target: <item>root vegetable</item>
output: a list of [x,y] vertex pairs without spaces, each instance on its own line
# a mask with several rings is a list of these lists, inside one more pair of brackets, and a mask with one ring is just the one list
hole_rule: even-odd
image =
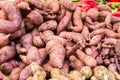
[[0,19],[7,19],[7,17],[4,11],[2,10],[0,10]]
[[82,33],[81,33],[86,40],[87,41],[91,40],[90,39],[90,32],[87,26],[83,26],[83,28]]
[[39,26],[39,31],[51,30],[55,30],[57,27],[57,22],[54,20],[50,20],[48,21],[47,21]]
[[0,74],[0,79],[5,80],[11,80],[9,78],[5,76],[1,71]]
[[10,79],[13,80],[19,80],[19,77],[21,70],[20,68],[14,68],[10,74]]
[[17,4],[18,8],[21,10],[30,10],[30,7],[28,3],[26,2],[21,2]]
[[71,40],[72,40],[76,43],[79,43],[81,47],[85,47],[86,43],[85,39],[84,39],[83,35],[79,34],[80,33],[70,32],[66,32],[64,31],[60,33],[59,36],[66,39]]
[[85,53],[90,56],[91,54],[92,56],[93,52],[92,48],[88,47],[85,48]]
[[71,2],[73,1],[67,0],[60,0],[60,2],[59,3],[67,9],[73,11],[74,11],[76,6]]
[[4,46],[6,47],[2,47],[0,50],[0,64],[11,59],[15,56],[15,51],[14,47],[10,46]]
[[43,47],[44,45],[44,43],[40,36],[35,36],[37,37],[33,37],[33,44],[37,47]]
[[27,17],[28,18],[29,18],[32,23],[36,25],[39,25],[43,23],[43,16],[36,10],[34,10],[28,14]]
[[[76,56],[77,55],[79,60],[83,61],[85,64],[86,65],[92,68],[97,66],[97,61],[92,57],[87,55],[82,51],[78,49],[76,52]],[[89,59],[89,62],[86,60]]]
[[58,34],[64,30],[66,28],[67,28],[68,25],[70,21],[72,16],[72,12],[71,12],[67,10],[65,15],[62,19],[58,25],[57,30],[57,34]]
[[[11,33],[17,31],[20,27],[22,20],[21,15],[19,10],[13,2],[7,1],[0,1],[0,8],[4,10],[4,11],[8,16],[8,20],[6,20],[0,19],[0,24],[1,22],[0,27],[0,32],[5,33]],[[7,6],[4,6],[5,5]]]
[[114,73],[115,71],[116,73],[117,69],[116,64],[112,63],[108,65],[108,70]]
[[110,60],[108,59],[104,59],[104,65],[108,66],[110,64]]
[[83,28],[83,23],[81,17],[81,9],[78,7],[76,7],[75,12],[73,14],[73,20],[74,26],[71,26],[70,29],[75,32],[80,32]]
[[101,54],[103,58],[109,55],[110,51],[110,49],[108,48],[102,48]]
[[83,62],[79,60],[74,56],[73,55],[69,57],[70,63],[71,61],[70,65],[71,67],[78,71],[84,66]]
[[115,53],[118,55],[120,55],[120,48],[119,50],[120,46],[120,40],[118,40],[115,45]]
[[103,59],[101,55],[100,55],[96,57],[97,64],[101,65],[102,63],[103,65]]

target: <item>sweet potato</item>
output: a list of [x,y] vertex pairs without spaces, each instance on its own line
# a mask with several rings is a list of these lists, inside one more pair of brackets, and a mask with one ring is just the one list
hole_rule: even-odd
[[4,11],[2,10],[0,10],[0,19],[7,19],[7,17]]
[[0,51],[0,64],[11,59],[15,56],[15,51],[14,47],[10,46],[5,46],[1,48]]
[[99,19],[99,13],[97,9],[93,8],[89,9],[87,12],[87,16],[89,17],[94,21],[95,21]]
[[37,36],[33,37],[33,44],[37,47],[43,47],[44,45],[44,43],[40,36]]
[[[6,1],[0,1],[0,7],[3,11],[4,9],[4,11],[8,16],[8,20],[6,20],[0,19],[0,24],[1,22],[0,27],[0,32],[5,33],[11,33],[17,31],[20,27],[22,20],[20,12],[16,5],[17,4],[12,3],[14,2]],[[5,5],[7,6],[4,6]]]
[[69,73],[70,70],[69,61],[65,61],[63,66],[61,70],[62,72],[66,74]]
[[77,59],[75,56],[71,55],[69,58],[70,62],[70,66],[74,69],[78,71],[84,66],[83,62]]
[[74,11],[76,7],[72,2],[73,1],[67,0],[61,0],[59,1],[60,5],[64,6],[65,8],[69,10]]
[[93,53],[93,52],[92,48],[88,47],[86,47],[84,52],[88,55],[92,55]]
[[58,16],[57,17],[57,21],[61,21],[61,19],[65,16],[66,10],[66,9],[62,6],[59,7],[61,8]]
[[11,34],[8,34],[0,33],[0,38],[1,36],[0,41],[0,47],[2,47],[6,46],[9,42],[9,38]]
[[118,55],[120,55],[120,48],[119,50],[120,46],[120,40],[118,40],[115,45],[114,50],[115,48],[115,53]]
[[115,71],[116,73],[117,69],[116,64],[112,63],[108,65],[108,70],[114,73]]
[[19,54],[25,54],[27,51],[27,49],[22,47],[22,45],[20,43],[15,45],[17,46],[14,48],[16,48],[16,52]]
[[20,55],[20,57],[25,64],[29,64],[33,62],[33,61],[37,61],[39,59],[38,50],[36,47],[31,47],[28,51],[26,56],[24,55]]
[[31,33],[28,33],[22,36],[20,41],[22,44],[22,46],[28,50],[32,47],[33,43],[32,45],[32,40],[33,38]]
[[106,5],[102,4],[99,4],[97,7],[99,11],[107,11],[111,13],[112,11],[110,7]]
[[26,18],[23,20],[25,24],[27,30],[32,30],[34,28],[34,24],[32,23],[30,19]]
[[[66,52],[63,46],[64,45],[62,45],[58,42],[60,41],[53,40],[49,41],[46,45],[47,53],[48,51],[50,58],[50,64],[55,67],[60,68],[62,68],[64,61],[65,56],[65,52]],[[57,44],[57,45],[56,46],[56,44]]]
[[100,42],[103,36],[101,33],[100,35],[96,35],[92,37],[92,38],[88,44],[89,45],[91,46],[96,45]]
[[18,65],[17,61],[13,60],[10,60],[10,61],[2,63],[0,66],[0,70],[4,73],[7,74],[11,73],[12,70],[18,66]]
[[27,16],[27,18],[29,18],[32,23],[36,25],[39,25],[43,23],[43,16],[36,10],[34,10],[30,12]]
[[83,28],[83,23],[81,17],[81,9],[78,7],[77,6],[73,14],[73,20],[74,26],[71,26],[70,29],[75,32],[80,32]]
[[99,54],[101,54],[103,58],[109,55],[110,51],[110,49],[108,48],[102,48],[101,53]]
[[64,30],[66,28],[67,28],[68,25],[70,21],[72,16],[72,12],[71,12],[67,10],[65,15],[59,23],[57,29],[57,34],[58,34]]
[[50,0],[46,3],[48,3],[46,7],[46,8],[51,10],[51,13],[58,13],[59,9],[60,11],[60,6],[58,0]]
[[19,80],[25,80],[30,76],[32,76],[32,71],[30,65],[26,66],[23,70],[21,70],[19,78]]
[[100,55],[96,57],[97,64],[101,65],[102,63],[103,65],[103,59],[101,55]]
[[54,20],[50,20],[45,22],[39,26],[39,31],[51,30],[55,30],[57,27],[57,22]]
[[109,29],[104,28],[101,28],[97,29],[91,32],[90,36],[92,37],[99,34],[105,34],[106,37],[115,38],[119,38],[120,36],[119,34]]
[[17,4],[18,8],[21,10],[30,10],[30,7],[28,3],[26,2],[21,2]]
[[104,61],[104,65],[108,66],[110,64],[110,60],[108,59],[104,59],[103,63]]
[[6,77],[0,70],[0,79],[3,80],[11,80],[7,77]]
[[79,34],[81,33],[69,32],[64,31],[60,33],[59,36],[66,39],[74,41],[75,43],[79,43],[81,47],[85,47],[86,43],[85,39],[84,39],[83,35]]
[[94,24],[90,17],[86,16],[85,19],[85,21],[89,24],[93,25]]
[[19,80],[19,78],[21,70],[20,68],[14,68],[10,74],[10,79],[13,80]]
[[[97,61],[92,57],[87,55],[82,51],[78,49],[76,52],[76,56],[77,55],[79,60],[83,61],[84,64],[92,68],[97,66]],[[89,59],[89,62],[86,60]]]
[[119,33],[119,30],[120,22],[117,22],[113,24],[113,30],[118,32],[116,33]]
[[82,33],[81,33],[86,40],[87,41],[91,40],[90,39],[90,32],[87,26],[83,26],[83,28]]
[[111,29],[112,16],[112,14],[108,14],[105,19],[105,21],[107,28]]

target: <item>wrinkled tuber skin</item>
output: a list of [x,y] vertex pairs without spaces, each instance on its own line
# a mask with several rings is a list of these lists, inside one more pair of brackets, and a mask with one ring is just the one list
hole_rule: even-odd
[[9,38],[11,34],[8,34],[0,33],[0,47],[2,47],[6,46],[9,42]]
[[78,7],[76,7],[75,12],[73,14],[73,20],[74,26],[70,27],[71,30],[75,32],[80,32],[83,28],[83,24],[80,14],[81,16],[81,9]]
[[97,29],[91,32],[90,35],[92,37],[99,34],[105,34],[106,37],[115,38],[120,38],[120,34],[117,33],[109,29],[105,28],[101,28]]
[[79,60],[74,56],[73,55],[69,57],[70,62],[70,66],[76,70],[78,71],[84,66],[83,62]]
[[39,26],[39,31],[52,30],[56,30],[57,26],[57,22],[54,20],[51,20],[47,21],[43,23]]
[[7,19],[7,17],[4,11],[2,10],[0,10],[0,19]]
[[70,32],[66,32],[64,31],[60,33],[59,36],[66,39],[71,40],[79,44],[80,44],[81,47],[85,47],[86,43],[85,39],[84,39],[83,35],[79,34],[81,33]]
[[66,28],[67,28],[68,25],[70,21],[72,16],[72,12],[71,12],[67,10],[65,15],[59,23],[57,29],[57,34],[58,34],[64,30]]
[[[87,55],[82,51],[78,49],[76,52],[76,56],[77,55],[79,60],[80,60],[86,65],[92,68],[97,66],[97,61],[92,57]],[[89,58],[89,62],[87,61]]]
[[38,60],[39,59],[38,50],[36,47],[31,47],[28,51],[26,56],[24,55],[20,55],[20,57],[25,64],[29,64],[33,62]]
[[69,62],[67,61],[65,61],[63,66],[61,70],[63,73],[69,73],[70,65],[69,67]]
[[34,24],[32,23],[30,19],[26,18],[22,20],[24,21],[27,31],[28,30],[32,30],[34,28]]
[[115,72],[117,71],[117,67],[115,63],[112,63],[108,65],[108,70],[114,73]]
[[28,33],[24,35],[21,37],[21,42],[24,48],[26,48],[28,51],[32,46],[32,38],[33,40],[32,34]]
[[74,11],[76,7],[72,2],[73,1],[67,0],[59,0],[59,3],[67,9],[73,11]]
[[22,20],[20,12],[16,5],[12,2],[8,1],[0,1],[0,7],[3,11],[4,9],[4,11],[8,16],[8,20],[6,20],[0,19],[0,32],[5,33],[11,33],[17,31],[20,27]]
[[29,18],[32,23],[36,25],[39,25],[43,23],[43,16],[36,10],[34,10],[30,12],[27,16],[27,18]]
[[86,40],[87,41],[91,40],[90,39],[90,32],[87,26],[83,26],[83,29],[81,33]]
[[10,46],[4,46],[6,47],[2,47],[0,50],[0,64],[7,61],[11,59],[15,56],[15,51],[14,47]]
[[10,61],[2,63],[0,66],[0,70],[4,73],[7,74],[11,73],[12,70],[18,66],[18,65],[17,61],[13,60],[10,60]]
[[14,68],[10,74],[10,79],[13,80],[19,80],[19,76],[20,76],[21,69],[17,67],[18,68]]
[[32,71],[30,65],[27,66],[23,69],[22,69],[20,73],[19,80],[25,80],[30,76],[32,76]]
[[86,16],[85,19],[86,22],[92,25],[94,24],[90,17]]
[[0,79],[3,80],[11,80],[7,77],[6,77],[0,70]]
[[[66,53],[65,49],[62,44],[59,43],[61,42],[54,40],[49,41],[46,45],[47,52],[48,52],[50,57],[50,61],[49,59],[51,65],[58,68],[62,68],[63,66],[65,55],[65,51]],[[57,44],[57,45],[56,46],[56,44]]]

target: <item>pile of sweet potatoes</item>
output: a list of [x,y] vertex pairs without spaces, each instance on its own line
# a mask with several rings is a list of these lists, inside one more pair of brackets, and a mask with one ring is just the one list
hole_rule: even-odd
[[[51,77],[55,78],[55,74],[62,74],[57,72],[52,75],[49,74],[53,68],[57,68],[63,72],[61,73],[67,74],[71,72],[68,76],[73,78],[69,79],[64,79],[65,80],[74,80],[72,74],[74,75],[78,72],[73,73],[70,71],[75,70],[80,71],[84,66],[88,66],[92,69],[100,65],[105,66],[109,71],[114,72],[120,73],[120,18],[112,16],[111,9],[106,5],[99,4],[96,8],[92,8],[86,12],[82,12],[80,7],[76,7],[70,0],[49,0],[46,2],[43,0],[5,0],[0,2],[0,72],[0,79],[7,80],[35,80],[34,77],[40,77],[37,79],[42,80],[48,79]],[[62,79],[49,79],[52,80],[64,80]],[[37,65],[37,67],[31,67],[31,65]],[[39,69],[42,72],[35,72]],[[9,75],[8,78],[4,75]],[[65,77],[60,75],[59,77]],[[42,75],[44,76],[37,76]]]

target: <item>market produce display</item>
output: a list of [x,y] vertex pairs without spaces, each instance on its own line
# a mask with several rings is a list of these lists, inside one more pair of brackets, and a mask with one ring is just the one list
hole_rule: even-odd
[[120,80],[120,20],[119,16],[113,15],[111,7],[107,4],[101,4],[97,2],[88,0],[89,1],[81,1],[80,5],[79,3],[74,3],[70,0],[13,0],[2,0],[0,3],[0,80]]

